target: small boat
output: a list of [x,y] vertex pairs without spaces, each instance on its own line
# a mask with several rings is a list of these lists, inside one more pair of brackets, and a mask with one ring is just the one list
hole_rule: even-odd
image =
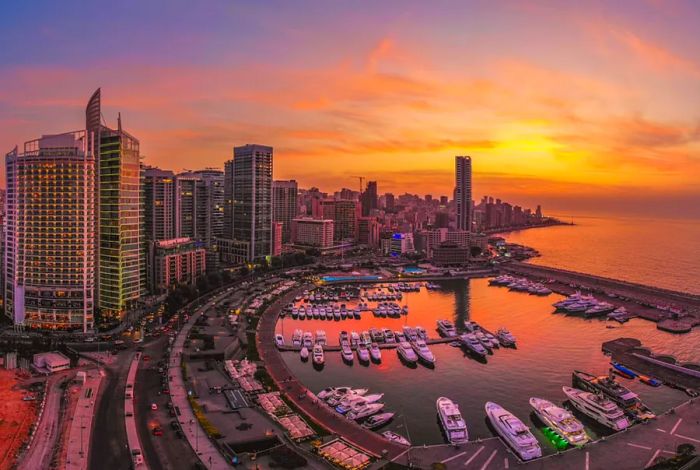
[[381,434],[388,440],[405,446],[410,446],[411,444],[409,440],[404,437],[392,431],[385,431]]
[[529,402],[539,419],[560,437],[570,445],[579,446],[586,444],[590,439],[586,433],[583,424],[574,417],[569,411],[557,406],[548,400],[532,397]]
[[323,365],[325,361],[325,359],[322,345],[320,344],[316,344],[313,348],[313,363],[317,365]]
[[359,420],[377,413],[382,410],[385,405],[382,403],[367,403],[353,410],[348,412],[345,416],[349,419],[355,420]]
[[312,349],[314,342],[312,333],[307,331],[308,332],[304,332],[302,341],[302,345],[308,349]]
[[502,327],[497,330],[496,336],[502,346],[506,347],[511,347],[516,345],[516,339],[507,329]]
[[350,343],[353,348],[357,347],[360,341],[360,337],[358,333],[355,331],[351,331],[350,338]]
[[411,341],[410,345],[421,360],[430,365],[434,365],[436,360],[434,355],[427,345],[424,340],[418,339],[415,341]]
[[596,394],[578,389],[564,386],[562,389],[572,406],[581,413],[593,419],[599,423],[615,431],[621,431],[629,427],[629,423],[622,409],[617,405],[602,395]]
[[333,393],[328,396],[325,400],[330,406],[335,406],[344,398],[348,395],[364,395],[369,391],[366,388],[354,389],[347,387],[338,387]]
[[371,416],[366,421],[362,423],[362,427],[369,429],[376,429],[386,424],[392,420],[395,414],[387,411],[386,413],[382,413]]
[[317,393],[317,397],[322,400],[326,400],[328,398],[337,391],[342,390],[346,390],[348,391],[353,390],[349,387],[328,387]]
[[358,358],[359,361],[364,363],[368,363],[370,361],[370,357],[369,350],[365,344],[364,343],[360,343],[357,347],[356,351]]
[[637,373],[636,373],[630,369],[619,363],[614,361],[610,361],[612,362],[610,363],[616,371],[617,372],[624,377],[631,379],[633,379],[637,377]]
[[305,345],[300,351],[300,358],[304,361],[308,360],[310,353],[309,354],[309,350]]
[[302,343],[302,339],[303,331],[299,329],[295,329],[292,338],[292,343],[294,347],[300,347]]
[[428,336],[426,330],[421,326],[416,326],[415,328],[417,336],[421,339],[426,340],[428,339]]
[[372,341],[376,343],[383,343],[385,340],[384,336],[382,331],[376,328],[371,328],[369,331]]
[[394,333],[394,332],[387,328],[382,329],[384,337],[384,342],[388,344],[396,343],[396,339]]
[[438,330],[442,336],[447,337],[453,337],[457,336],[456,330],[453,324],[449,320],[441,319],[437,321],[437,326]]
[[369,350],[370,356],[372,360],[376,362],[380,362],[381,360],[381,351],[378,345],[378,344],[373,342],[370,347]]
[[473,333],[472,333],[488,352],[492,352],[493,347],[490,340],[486,337],[482,331],[477,330]]
[[471,352],[475,354],[480,357],[484,358],[487,356],[488,352],[481,342],[477,338],[473,333],[465,333],[467,334],[462,334],[459,338],[462,344]]
[[398,344],[397,348],[397,352],[400,358],[410,364],[414,364],[418,361],[418,357],[409,343],[403,341]]
[[537,440],[526,425],[517,417],[497,404],[492,402],[485,403],[485,410],[489,420],[496,431],[505,442],[524,461],[531,460],[542,456],[542,451]]
[[349,345],[348,343],[345,343],[341,344],[341,353],[342,359],[348,363],[352,363],[354,358],[353,351]]
[[276,346],[281,347],[285,345],[285,343],[283,335],[279,334],[276,334],[275,337],[275,342]]
[[439,397],[436,402],[437,412],[443,429],[449,443],[454,445],[468,442],[468,433],[466,424],[460,412],[457,404],[445,397]]
[[327,338],[326,334],[324,330],[318,330],[316,331],[315,340],[316,344],[323,346],[327,344]]
[[638,377],[640,381],[646,384],[654,387],[658,387],[662,385],[663,383],[661,380],[651,377],[645,375],[639,374]]

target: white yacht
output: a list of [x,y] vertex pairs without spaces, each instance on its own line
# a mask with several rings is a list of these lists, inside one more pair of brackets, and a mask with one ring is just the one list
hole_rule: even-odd
[[397,348],[397,352],[400,357],[401,358],[408,363],[412,364],[417,363],[418,357],[409,343],[403,341],[398,344]]
[[292,343],[294,347],[300,347],[302,343],[302,339],[303,331],[299,329],[295,329],[293,333],[292,339]]
[[341,345],[341,355],[343,360],[349,363],[352,363],[354,358],[353,351],[348,343],[344,343],[342,344]]
[[437,326],[438,330],[442,336],[449,337],[453,337],[457,336],[456,330],[453,324],[448,320],[442,319],[437,321]]
[[369,332],[371,338],[373,342],[377,343],[384,342],[385,340],[384,335],[382,331],[376,328],[370,328]]
[[318,330],[316,331],[315,340],[316,344],[323,346],[327,345],[327,339],[326,332],[323,330]]
[[570,444],[576,446],[580,446],[585,444],[590,440],[585,431],[583,424],[578,420],[568,411],[544,399],[533,397],[528,401],[542,422],[548,426],[553,431]]
[[434,365],[436,360],[434,355],[427,345],[425,341],[420,339],[415,340],[417,341],[412,341],[410,344],[420,359],[427,363],[427,364]]
[[372,342],[372,340],[368,331],[363,331],[361,334],[361,343],[368,347],[369,348]]
[[350,341],[351,345],[353,348],[357,347],[360,341],[360,337],[358,333],[355,331],[351,331],[350,336]]
[[302,343],[304,347],[310,350],[313,346],[314,342],[312,333],[307,331],[308,332],[304,332],[303,337]]
[[385,405],[382,403],[367,403],[349,412],[345,415],[348,419],[359,420],[377,413],[382,410]]
[[418,339],[418,335],[416,329],[412,327],[407,326],[403,326],[403,333],[405,337],[406,337],[408,341],[414,341]]
[[426,330],[421,326],[416,326],[415,328],[417,336],[421,339],[426,340],[428,339],[428,336]]
[[382,329],[384,337],[384,342],[389,344],[397,342],[395,337],[394,332],[387,328]]
[[378,394],[362,395],[350,395],[340,401],[340,402],[336,408],[337,411],[344,414],[345,413],[356,409],[360,407],[361,405],[375,403],[382,399],[384,395],[383,393],[376,393]]
[[481,357],[486,357],[488,353],[482,344],[473,333],[466,333],[459,336],[461,342],[468,350]]
[[561,388],[574,408],[603,425],[615,431],[620,431],[629,427],[629,422],[622,409],[612,401],[600,395],[574,388],[565,386]]
[[381,351],[377,343],[371,343],[370,349],[369,350],[372,361],[379,362],[381,361]]
[[370,417],[363,423],[362,422],[362,427],[369,429],[376,429],[388,423],[394,417],[394,413],[388,412],[386,413],[382,413],[374,415]]
[[349,387],[328,387],[317,393],[317,397],[322,400],[324,400],[328,398],[337,391],[341,390],[345,390],[348,391],[352,389]]
[[357,355],[360,362],[367,363],[370,361],[370,355],[369,350],[365,344],[363,343],[359,343],[356,350]]
[[496,336],[502,346],[507,347],[511,347],[516,345],[516,339],[506,328],[502,327],[497,331]]
[[320,344],[316,344],[313,348],[313,363],[317,365],[323,365],[325,361],[325,359],[322,345]]
[[497,404],[492,402],[485,403],[485,411],[492,425],[500,436],[515,452],[522,460],[529,460],[541,457],[542,453],[539,443],[529,429],[520,419]]
[[310,354],[309,349],[305,346],[303,346],[300,351],[300,358],[304,361],[308,360]]
[[493,346],[491,342],[485,335],[482,331],[478,330],[473,333],[472,333],[481,343],[488,352],[492,352]]
[[449,443],[454,444],[460,444],[468,442],[468,433],[466,423],[461,414],[457,405],[449,399],[445,397],[439,397],[436,402],[437,411],[442,426]]
[[369,390],[365,388],[363,389],[354,389],[347,387],[339,387],[333,392],[325,398],[326,402],[331,406],[335,406],[344,398],[349,395],[365,395]]
[[283,335],[279,334],[276,334],[275,337],[275,342],[276,346],[281,347],[285,345],[285,343]]

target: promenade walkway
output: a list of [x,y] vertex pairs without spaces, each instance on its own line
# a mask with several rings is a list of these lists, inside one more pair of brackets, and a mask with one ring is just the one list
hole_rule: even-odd
[[97,369],[87,371],[87,376],[85,382],[81,388],[74,414],[71,421],[67,446],[67,452],[66,469],[73,470],[86,470],[89,466],[89,455],[91,439],[95,414],[95,403],[103,377],[101,371]]
[[227,462],[216,446],[208,437],[202,428],[193,411],[188,400],[187,388],[183,376],[181,365],[184,342],[199,316],[222,298],[229,295],[229,292],[225,291],[208,301],[205,305],[193,312],[189,320],[179,332],[173,344],[168,363],[168,369],[170,396],[173,404],[179,411],[178,420],[187,440],[198,456],[201,462],[210,470],[222,470],[230,468]]
[[343,417],[318,401],[314,394],[295,378],[289,370],[274,343],[275,326],[280,310],[300,291],[310,286],[302,286],[301,288],[291,292],[280,298],[263,313],[258,324],[257,347],[260,357],[272,378],[285,396],[308,417],[329,432],[340,436],[360,449],[376,457],[381,457],[385,455],[390,459],[398,456],[405,452],[407,447],[390,442],[378,434],[363,428],[354,422]]

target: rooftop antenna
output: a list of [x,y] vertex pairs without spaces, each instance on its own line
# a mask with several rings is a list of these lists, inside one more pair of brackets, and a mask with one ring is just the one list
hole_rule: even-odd
[[121,132],[122,130],[121,115],[119,111],[118,116],[118,131]]

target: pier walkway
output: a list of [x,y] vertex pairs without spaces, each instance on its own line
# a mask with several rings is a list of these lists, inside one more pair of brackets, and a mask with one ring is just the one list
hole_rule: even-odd
[[[434,338],[426,340],[427,345],[441,344],[450,343],[455,341],[459,342],[459,337],[446,337],[444,338]],[[338,344],[330,345],[323,345],[324,352],[340,352],[342,347]],[[285,345],[283,346],[277,346],[280,351],[301,351],[301,346]],[[378,347],[381,349],[394,349],[397,347],[397,343],[378,343]],[[351,349],[355,350],[357,348],[352,345]]]
[[287,305],[297,292],[310,286],[304,286],[299,289],[291,292],[280,298],[262,313],[258,324],[256,343],[259,354],[268,372],[282,393],[298,408],[307,416],[330,433],[338,435],[360,449],[378,458],[386,455],[389,459],[399,456],[405,451],[407,447],[388,441],[378,434],[363,428],[353,421],[347,419],[337,413],[318,400],[315,395],[293,376],[287,367],[279,351],[274,343],[275,326],[280,310]]

